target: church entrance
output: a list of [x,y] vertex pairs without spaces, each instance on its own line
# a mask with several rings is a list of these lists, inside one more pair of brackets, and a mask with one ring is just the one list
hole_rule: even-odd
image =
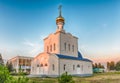
[[42,76],[44,73],[44,68],[42,67],[41,66],[39,72]]
[[81,74],[80,65],[77,65],[77,74]]
[[39,74],[39,67],[37,67],[37,69],[35,70],[37,70],[36,74]]
[[40,67],[39,72],[39,74],[43,75],[47,75],[48,73],[48,67],[44,66],[42,67]]
[[44,69],[44,74],[47,75],[48,73],[48,67],[45,66]]

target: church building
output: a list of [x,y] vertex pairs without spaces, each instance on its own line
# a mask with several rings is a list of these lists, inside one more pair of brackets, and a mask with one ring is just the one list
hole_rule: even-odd
[[38,77],[45,76],[56,77],[61,75],[62,74],[66,72],[68,72],[68,74],[76,76],[91,76],[93,74],[92,65],[92,61],[88,59],[84,58],[83,57],[78,49],[78,39],[77,37],[72,35],[71,33],[67,33],[64,29],[65,19],[62,17],[61,12],[61,7],[60,5],[59,11],[59,15],[56,19],[57,30],[44,39],[44,52],[38,54],[33,60],[31,64],[31,75],[34,76],[40,76]]

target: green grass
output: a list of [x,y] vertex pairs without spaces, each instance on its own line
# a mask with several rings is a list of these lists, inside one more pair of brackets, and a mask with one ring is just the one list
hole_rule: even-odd
[[[93,74],[93,76],[89,77],[73,77],[73,80],[75,80],[75,83],[120,83],[120,72],[110,72],[108,73],[101,73]],[[58,83],[58,78],[30,78],[30,81],[35,81],[37,83]]]
[[35,81],[35,83],[58,83],[58,82],[57,78],[30,78],[31,81]]

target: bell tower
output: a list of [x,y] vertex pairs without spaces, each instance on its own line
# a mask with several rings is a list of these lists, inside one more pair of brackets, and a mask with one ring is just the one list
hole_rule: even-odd
[[64,32],[64,26],[65,22],[63,21],[65,21],[63,17],[62,16],[62,10],[61,12],[62,5],[60,5],[58,9],[59,9],[59,15],[56,19],[57,31],[61,31]]
[[62,16],[62,11],[61,10],[62,6],[60,5],[58,9],[59,9],[59,15],[56,19],[56,21],[57,29],[55,33],[51,34],[47,37],[44,39],[44,52],[52,53],[64,55],[77,57],[78,55],[78,38],[69,33],[65,32],[64,28],[65,20]]

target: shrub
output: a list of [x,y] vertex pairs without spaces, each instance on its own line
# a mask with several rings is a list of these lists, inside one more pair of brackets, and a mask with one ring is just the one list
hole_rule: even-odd
[[2,83],[6,83],[10,80],[12,79],[12,78],[9,73],[8,69],[2,65],[0,65],[0,82]]
[[23,76],[21,76],[17,78],[18,77],[14,78],[14,77],[10,75],[9,70],[4,66],[0,65],[0,83],[28,83],[29,79],[27,77]]
[[61,83],[75,83],[75,81],[73,80],[71,75],[67,75],[69,74],[67,72],[63,73],[58,79],[58,82]]

